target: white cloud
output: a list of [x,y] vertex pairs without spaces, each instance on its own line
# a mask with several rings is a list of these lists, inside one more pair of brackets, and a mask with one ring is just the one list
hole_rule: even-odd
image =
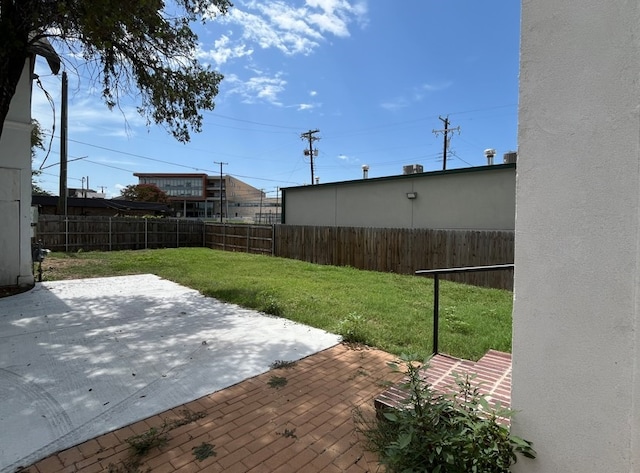
[[453,83],[449,81],[436,84],[432,84],[426,83],[416,87],[401,96],[383,102],[379,105],[385,109],[391,111],[396,111],[410,106],[416,103],[423,101],[428,94],[444,90],[450,87]]
[[232,45],[230,36],[223,35],[222,37],[214,42],[212,49],[205,51],[200,44],[197,54],[198,59],[211,60],[218,66],[224,64],[232,59],[239,58],[252,55],[254,51],[243,44],[238,44]]
[[341,163],[343,165],[356,165],[360,163],[361,161],[357,157],[348,155],[342,153],[338,155],[337,154],[337,158]]
[[268,6],[257,4],[251,6],[257,13],[247,12],[234,8],[225,19],[231,23],[242,26],[242,41],[253,43],[263,49],[275,48],[288,55],[299,54],[307,54],[316,47],[321,36],[311,30],[302,19],[303,15],[292,8],[281,4],[275,3]]
[[414,101],[420,101],[424,99],[427,94],[444,90],[448,88],[452,85],[451,81],[435,84],[431,84],[425,83],[418,87],[414,90],[413,95]]
[[253,43],[262,49],[275,48],[288,55],[309,54],[331,35],[342,38],[350,36],[349,27],[354,22],[361,24],[366,24],[367,6],[365,1],[332,0],[306,0],[303,6],[294,6],[290,2],[279,0],[266,3],[255,0],[249,0],[232,8],[226,16],[217,18],[216,22],[240,26],[242,30],[240,44]]
[[309,92],[309,94],[311,97],[315,97],[318,93],[317,91],[313,90]]
[[239,79],[237,75],[233,74],[226,77],[221,87],[230,87],[225,91],[229,94],[236,94],[241,96],[244,103],[266,102],[278,106],[282,106],[279,95],[284,89],[287,82],[278,75],[271,77],[264,75],[260,75],[252,77],[246,81]]
[[411,103],[404,97],[397,97],[397,98],[387,101],[381,103],[380,106],[385,109],[391,111],[396,111],[400,109],[408,107]]
[[448,88],[453,84],[451,81],[435,84],[430,84],[426,83],[421,85],[418,89],[427,92],[432,92],[444,90]]
[[[237,58],[250,57],[252,65],[256,59],[257,51],[271,49],[288,56],[310,54],[324,42],[333,37],[346,37],[350,35],[349,28],[354,24],[362,24],[366,22],[367,9],[366,0],[274,0],[267,2],[256,0],[238,0],[225,16],[218,16],[214,22],[228,29],[224,34],[211,44],[199,45],[198,59],[214,62],[218,67]],[[225,79],[221,85],[221,92],[240,95],[244,103],[266,102],[279,106],[283,105],[280,99],[287,83],[279,74],[269,77],[261,73],[247,80],[241,79],[237,73],[233,74],[226,70]],[[308,110],[319,105],[311,103],[302,103],[297,106],[297,110]],[[309,95],[313,97],[318,93],[312,90]]]

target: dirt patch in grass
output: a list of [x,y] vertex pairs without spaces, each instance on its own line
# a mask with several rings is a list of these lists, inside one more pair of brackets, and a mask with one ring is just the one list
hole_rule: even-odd
[[[58,258],[47,258],[42,264],[43,281],[54,280],[62,280],[77,279],[91,277],[89,273],[91,267],[95,267],[101,264],[100,259]],[[34,264],[34,273],[37,280],[38,274],[38,267]]]

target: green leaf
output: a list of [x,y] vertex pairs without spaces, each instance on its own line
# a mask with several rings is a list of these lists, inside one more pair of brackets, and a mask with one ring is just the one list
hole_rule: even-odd
[[399,436],[398,441],[398,445],[401,449],[405,449],[411,442],[413,437],[411,432],[409,432]]
[[384,412],[383,414],[386,419],[392,422],[396,422],[398,421],[398,417],[395,413],[391,412]]
[[490,412],[490,406],[488,402],[484,396],[478,398],[478,402],[482,408],[484,410],[488,412],[489,410]]

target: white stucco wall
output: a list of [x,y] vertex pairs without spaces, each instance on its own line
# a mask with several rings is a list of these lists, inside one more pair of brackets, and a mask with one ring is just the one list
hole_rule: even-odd
[[0,140],[0,214],[2,221],[0,228],[0,286],[11,286],[15,285],[28,286],[33,284],[31,248],[31,160],[30,150],[31,138],[31,61],[26,62],[17,91],[13,98]]
[[639,302],[640,120],[640,3],[636,1],[605,2],[601,0],[524,0],[522,6],[519,138],[517,185],[512,404],[517,411],[512,431],[535,442],[538,460],[519,462],[513,472],[631,473],[640,471],[640,365]]
[[[515,217],[515,167],[508,165],[429,173],[334,183],[283,189],[285,224],[297,225],[373,227],[384,228],[418,228],[496,230],[513,230]],[[417,196],[414,200],[406,198],[408,192],[415,192]]]

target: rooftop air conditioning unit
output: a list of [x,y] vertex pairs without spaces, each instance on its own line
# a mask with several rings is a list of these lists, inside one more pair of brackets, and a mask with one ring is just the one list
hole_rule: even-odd
[[506,164],[512,164],[516,163],[517,159],[517,152],[513,151],[511,151],[503,154],[503,163]]
[[403,166],[403,174],[406,175],[420,173],[424,172],[423,171],[423,166],[419,164],[415,164],[411,165],[407,165]]

